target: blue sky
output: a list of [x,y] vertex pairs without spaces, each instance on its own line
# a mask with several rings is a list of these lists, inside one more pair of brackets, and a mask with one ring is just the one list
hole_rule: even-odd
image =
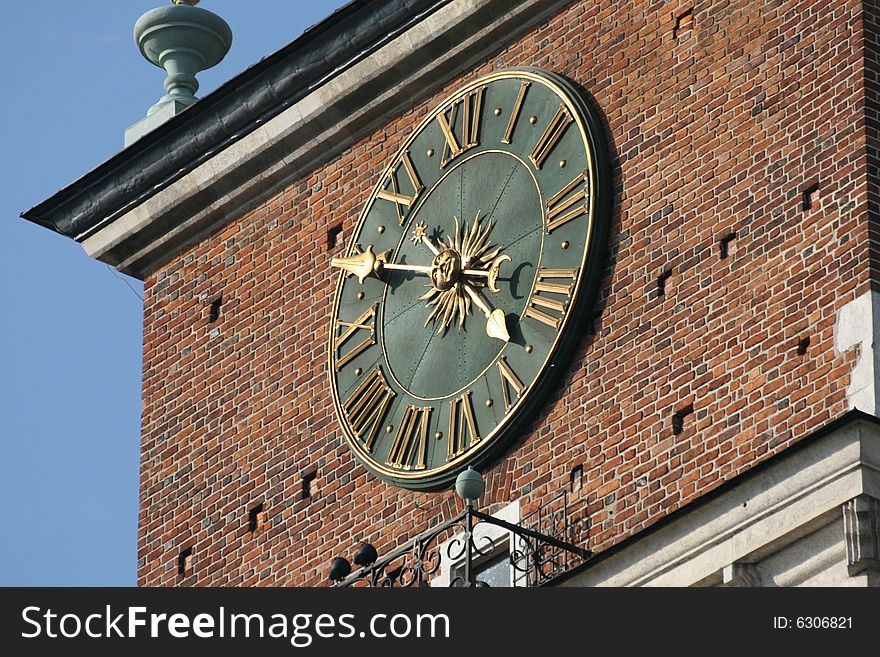
[[[0,586],[134,585],[136,581],[136,543],[141,402],[142,284],[88,257],[77,243],[17,218],[20,213],[43,200],[121,150],[124,129],[141,118],[162,93],[163,72],[142,58],[131,38],[132,25],[143,12],[164,4],[163,0],[54,0],[4,4],[4,37],[0,42],[0,55],[6,64],[0,113],[0,401],[0,553]],[[219,66],[200,75],[200,97],[281,47],[344,4],[343,0],[206,0],[199,5],[224,17],[235,32],[232,50]]]

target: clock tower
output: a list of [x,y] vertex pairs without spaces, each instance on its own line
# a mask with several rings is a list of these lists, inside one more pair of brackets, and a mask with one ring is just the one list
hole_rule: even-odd
[[[720,0],[608,3],[569,0],[355,0],[199,102],[162,104],[167,115],[141,126],[124,151],[24,215],[81,243],[88,254],[145,281],[142,459],[138,573],[140,585],[324,585],[331,559],[368,541],[382,557],[399,554],[457,513],[454,479],[471,466],[486,480],[478,510],[497,520],[476,563],[497,586],[515,584],[518,548],[509,527],[529,527],[583,549],[542,582],[569,586],[876,585],[880,579],[880,409],[878,259],[875,244],[876,132],[879,8],[866,0]],[[434,586],[454,582],[460,565],[448,550],[431,571]]]

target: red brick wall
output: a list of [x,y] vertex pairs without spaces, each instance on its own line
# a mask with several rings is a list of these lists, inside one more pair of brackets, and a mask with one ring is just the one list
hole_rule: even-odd
[[869,159],[868,174],[868,214],[872,289],[880,292],[880,168],[880,116],[877,111],[880,106],[880,0],[865,0],[864,26],[865,42],[865,90],[866,118],[865,122],[867,150]]
[[[327,230],[341,220],[345,241],[386,162],[419,119],[462,81],[505,66],[532,65],[567,75],[592,94],[609,125],[616,194],[608,263],[598,302],[595,334],[584,339],[561,387],[532,426],[488,473],[487,505],[521,499],[525,513],[569,485],[572,467],[583,466],[583,486],[572,494],[575,514],[586,518],[588,548],[603,551],[846,412],[845,392],[857,353],[837,354],[832,343],[837,309],[868,289],[870,281],[862,16],[859,0],[733,0],[592,2],[578,2],[361,142],[159,271],[146,281],[143,444],[139,579],[140,584],[299,585],[324,583],[331,556],[351,556],[356,543],[369,539],[382,553],[459,507],[452,493],[412,493],[373,479],[354,459],[334,418],[326,370],[329,307],[337,275],[328,267]],[[248,510],[263,502],[268,524],[252,535],[248,531]],[[315,496],[302,500],[302,475],[316,469]],[[192,547],[191,571],[178,576],[178,554]],[[690,406],[681,434],[673,432],[673,414]],[[817,182],[811,210],[803,210],[803,190]],[[209,323],[210,302],[222,294],[219,320]],[[657,297],[657,277],[671,269],[664,297]],[[727,259],[721,259],[719,240],[734,232]],[[804,356],[796,348],[803,337],[811,341]]]

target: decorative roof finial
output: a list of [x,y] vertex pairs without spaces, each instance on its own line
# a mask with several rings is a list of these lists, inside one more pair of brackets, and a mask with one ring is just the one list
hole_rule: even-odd
[[213,67],[221,61],[229,50],[232,42],[232,32],[229,26],[223,19],[209,11],[195,7],[199,0],[171,0],[172,5],[154,9],[141,16],[134,26],[134,39],[144,57],[153,64],[164,69],[167,74],[164,84],[166,93],[148,111],[147,118],[137,123],[126,131],[126,146],[194,103],[199,84],[195,76],[200,71]]

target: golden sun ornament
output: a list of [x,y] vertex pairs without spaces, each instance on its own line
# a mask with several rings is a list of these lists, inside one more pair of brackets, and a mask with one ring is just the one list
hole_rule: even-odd
[[[433,248],[426,235],[426,226],[423,222],[416,225],[412,237],[414,242],[424,241],[435,254],[431,272],[431,283],[427,292],[420,297],[432,308],[425,321],[425,327],[432,322],[437,326],[437,333],[442,335],[454,322],[460,330],[475,301],[481,305],[477,298],[481,291],[493,278],[497,278],[497,267],[501,263],[496,261],[500,249],[490,250],[492,246],[488,239],[493,229],[492,222],[480,222],[480,211],[469,228],[466,222],[460,226],[456,216],[454,235],[447,237],[445,245],[441,240],[439,249]],[[501,256],[505,261],[510,259],[505,256]]]

